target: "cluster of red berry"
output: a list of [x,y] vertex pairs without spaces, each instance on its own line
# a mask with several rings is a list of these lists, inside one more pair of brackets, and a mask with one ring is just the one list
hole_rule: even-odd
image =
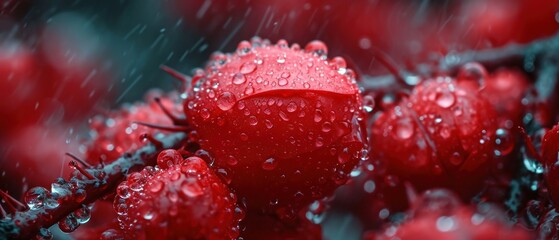
[[[23,194],[23,203],[0,190],[0,238],[26,238],[49,239],[54,236],[48,228],[55,223],[76,239],[330,239],[326,226],[342,215],[359,221],[358,236],[368,239],[559,239],[559,166],[559,132],[556,88],[550,96],[543,94],[535,76],[515,68],[497,68],[472,61],[460,62],[449,55],[435,66],[421,66],[432,69],[427,73],[419,68],[413,74],[400,70],[378,52],[372,51],[393,73],[387,84],[360,76],[351,69],[342,57],[329,58],[327,45],[317,40],[302,46],[281,40],[276,43],[255,37],[248,41],[241,41],[234,53],[214,53],[204,68],[195,70],[191,78],[167,67],[162,68],[183,83],[183,90],[167,93],[153,91],[148,93],[145,101],[94,117],[89,122],[91,139],[81,147],[85,160],[70,154],[70,166],[75,170],[66,178],[57,178],[49,190],[42,187],[31,188]],[[45,83],[24,84],[18,79],[34,79],[27,69],[37,64],[49,74],[57,73],[47,64],[38,63],[24,47],[10,47],[10,54],[0,54],[0,74],[9,77],[0,81],[0,92],[28,105],[45,100],[53,100],[78,113],[86,96],[77,94],[67,101],[61,95],[43,96],[44,91],[35,91]],[[9,103],[0,103],[0,112],[19,124],[0,122],[0,127],[23,124],[41,116],[16,111]],[[80,82],[53,77],[54,86],[62,91]],[[524,49],[524,69],[531,69],[536,54]],[[527,27],[524,34],[508,34],[506,40],[526,42],[530,31]],[[542,45],[559,50],[559,37],[553,37]],[[25,131],[21,139],[33,138],[41,133],[41,129]],[[369,49],[369,38],[357,40],[361,49]],[[33,159],[54,150],[46,145],[44,151],[36,151]],[[381,3],[375,11],[395,6]],[[497,46],[506,44],[497,38],[491,45]],[[481,27],[478,35],[491,34]],[[25,91],[1,91],[26,87]],[[36,181],[46,180],[42,175]]]

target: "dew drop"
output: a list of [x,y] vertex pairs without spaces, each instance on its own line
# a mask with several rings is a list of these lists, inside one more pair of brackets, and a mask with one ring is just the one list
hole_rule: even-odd
[[237,73],[233,75],[232,79],[232,83],[238,85],[242,84],[246,82],[246,78],[243,73]]
[[328,50],[326,45],[321,41],[316,40],[309,43],[305,46],[305,51],[313,54],[314,55],[319,57],[325,59],[328,53]]
[[348,148],[346,147],[339,153],[338,158],[338,162],[342,164],[347,163],[350,159],[350,153]]
[[241,56],[247,55],[247,54],[251,52],[252,46],[250,42],[246,41],[243,41],[239,43],[237,47],[237,54]]
[[257,67],[256,63],[252,62],[246,62],[242,64],[240,68],[240,73],[244,74],[248,74],[253,72],[255,71]]
[[412,137],[414,133],[414,129],[412,124],[408,121],[406,120],[400,120],[395,127],[395,133],[397,138],[404,140],[408,139]]
[[458,166],[459,165],[464,161],[464,159],[459,152],[455,152],[450,156],[449,161],[452,165]]
[[267,158],[262,164],[262,168],[265,170],[269,171],[273,170],[277,167],[277,163],[276,159],[272,158]]
[[78,222],[78,223],[83,224],[87,223],[91,218],[91,213],[90,209],[86,206],[83,207],[73,212],[74,217],[75,217]]
[[69,233],[74,231],[80,225],[78,221],[74,216],[75,215],[71,214],[69,215],[60,221],[58,223],[59,228],[64,232]]
[[305,89],[309,89],[310,88],[310,84],[308,82],[304,82],[303,86]]
[[117,194],[120,198],[125,199],[129,198],[131,195],[128,186],[125,184],[121,184],[117,187],[116,192]]
[[316,109],[314,117],[314,122],[319,123],[317,122],[321,122],[323,118],[322,115],[322,111],[318,109]]
[[217,105],[221,110],[225,111],[229,110],[234,106],[236,102],[236,98],[235,97],[232,93],[228,92],[224,92],[218,97],[217,101]]
[[161,192],[164,186],[165,185],[163,181],[157,180],[155,180],[149,185],[148,190],[153,193],[156,193]]
[[267,119],[264,121],[267,128],[270,129],[273,127],[273,123],[269,120]]
[[44,202],[45,200],[50,194],[47,189],[46,189],[42,187],[35,187],[31,189],[30,189],[25,193],[24,200],[28,207],[33,210],[36,209],[41,208],[44,206]]
[[287,106],[287,111],[291,113],[296,111],[298,107],[296,103],[294,102],[290,102]]
[[436,94],[436,98],[435,100],[437,104],[438,105],[443,108],[448,108],[454,105],[456,100],[454,94],[450,92],[439,92]]
[[254,126],[258,124],[258,120],[257,117],[253,116],[250,116],[248,120],[250,125]]
[[51,231],[49,229],[45,228],[40,228],[38,233],[36,239],[41,240],[49,240],[53,239],[53,235]]
[[278,81],[278,85],[280,86],[284,86],[288,84],[288,80],[285,78],[280,78]]
[[185,182],[181,184],[181,191],[185,196],[190,197],[195,197],[199,196],[203,194],[203,190],[201,186],[196,182]]

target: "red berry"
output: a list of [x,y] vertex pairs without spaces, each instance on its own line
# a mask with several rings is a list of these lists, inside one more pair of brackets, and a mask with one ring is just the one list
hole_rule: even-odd
[[559,124],[556,124],[551,130],[547,131],[543,138],[543,141],[541,147],[541,155],[545,169],[545,174],[546,180],[551,197],[556,208],[559,207],[559,165],[556,164],[559,162]]
[[269,45],[266,40],[256,39],[251,43],[245,41],[240,43],[235,54],[216,54],[206,68],[205,75],[199,75],[199,80],[184,105],[188,120],[199,135],[201,147],[214,156],[216,168],[225,169],[231,179],[231,186],[241,197],[246,198],[248,208],[275,211],[285,218],[291,216],[303,206],[332,193],[336,186],[343,184],[358,161],[365,142],[360,94],[351,70],[346,68],[343,58],[326,59],[327,49],[323,43],[316,41],[308,44],[303,52],[296,43],[289,48],[287,42],[281,40],[275,45]]
[[429,190],[413,203],[413,207],[409,213],[411,217],[399,226],[390,226],[385,229],[383,234],[375,235],[370,235],[365,239],[399,239],[403,240],[414,239],[447,239],[451,240],[466,239],[504,239],[526,240],[534,238],[528,232],[519,227],[514,227],[507,219],[506,214],[496,207],[490,204],[480,204],[475,211],[469,207],[461,205],[459,200],[450,192],[445,190]]
[[495,149],[494,138],[497,129],[495,121],[496,114],[492,106],[478,93],[477,89],[462,85],[448,77],[439,77],[432,80],[428,80],[415,87],[409,98],[402,101],[395,107],[381,114],[373,124],[371,141],[373,145],[372,158],[380,160],[387,166],[388,172],[396,175],[400,180],[408,181],[420,190],[433,187],[448,187],[459,192],[464,196],[471,196],[481,189],[481,183],[489,172]]
[[144,126],[137,123],[138,122],[146,123],[163,126],[172,126],[173,122],[164,112],[158,104],[154,101],[154,97],[159,97],[162,105],[173,113],[178,115],[182,110],[182,106],[176,102],[178,97],[172,93],[165,97],[161,92],[154,91],[146,96],[146,103],[139,103],[132,105],[125,105],[121,110],[110,113],[109,116],[97,116],[91,120],[90,126],[93,139],[87,145],[86,160],[92,164],[98,164],[101,158],[105,163],[109,163],[126,153],[144,146],[146,143],[139,138],[146,133],[153,136],[165,131]]
[[322,237],[321,226],[312,223],[305,219],[299,219],[293,224],[285,224],[276,218],[266,215],[252,214],[248,214],[242,222],[244,229],[241,235],[242,238],[247,240],[254,239],[285,240],[318,240],[323,239]]
[[[165,150],[157,158],[165,158],[171,156],[172,161],[156,167],[147,167],[140,172],[129,175],[126,181],[120,184],[117,189],[117,195],[114,202],[115,209],[119,215],[118,219],[121,227],[128,238],[141,239],[235,239],[239,233],[238,225],[242,211],[236,204],[236,198],[220,180],[208,167],[201,158],[195,157],[184,159],[177,150]],[[165,162],[158,159],[159,164]]]

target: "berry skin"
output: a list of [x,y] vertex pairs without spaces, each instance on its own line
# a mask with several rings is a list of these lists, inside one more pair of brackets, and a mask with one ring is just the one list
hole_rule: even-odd
[[451,240],[466,239],[474,239],[478,240],[493,239],[503,239],[528,240],[534,238],[527,231],[519,227],[515,227],[508,222],[506,214],[495,206],[486,203],[478,205],[477,209],[461,205],[458,199],[448,190],[427,190],[419,199],[414,202],[408,218],[405,222],[398,226],[390,226],[386,228],[383,234],[376,234],[367,235],[364,239],[374,239],[378,240],[389,239],[399,239],[403,240],[414,239],[447,239]]
[[324,44],[317,41],[309,43],[303,52],[295,43],[290,49],[286,41],[281,40],[275,45],[269,45],[267,40],[256,39],[251,43],[245,41],[240,43],[236,53],[224,55],[216,54],[207,66],[205,74],[200,74],[193,79],[199,79],[184,106],[187,118],[199,135],[201,148],[207,150],[215,159],[215,166],[225,170],[231,180],[231,186],[241,197],[246,198],[248,209],[274,212],[283,218],[291,218],[303,206],[332,193],[335,188],[346,181],[350,172],[358,162],[365,141],[364,124],[360,95],[351,70],[346,68],[343,58],[326,59],[327,50]]
[[545,170],[545,175],[549,191],[555,207],[556,209],[559,205],[559,165],[556,163],[559,162],[559,124],[556,124],[551,130],[547,131],[543,138],[541,149],[541,155],[543,163]]
[[191,157],[184,159],[177,150],[165,150],[159,154],[157,168],[147,167],[140,172],[129,175],[127,179],[118,186],[114,204],[115,209],[119,215],[119,223],[127,238],[134,239],[235,239],[239,233],[238,224],[244,211],[236,206],[236,198],[220,180],[208,167],[202,159],[197,157]]
[[493,139],[497,129],[495,119],[496,114],[492,106],[478,93],[477,89],[473,89],[468,85],[464,86],[448,77],[439,77],[435,79],[425,81],[415,87],[407,100],[405,99],[396,106],[381,114],[373,123],[371,142],[374,146],[372,153],[372,159],[383,161],[389,173],[396,175],[400,180],[408,181],[418,189],[423,190],[433,187],[447,187],[457,191],[461,196],[469,197],[481,190],[481,183],[489,172],[495,148]]
[[159,105],[154,101],[154,97],[159,97],[163,105],[173,113],[178,115],[182,110],[181,104],[176,104],[177,96],[171,93],[167,97],[158,91],[153,91],[146,96],[146,103],[139,103],[132,105],[124,106],[121,110],[110,113],[108,117],[102,116],[97,116],[92,119],[90,124],[92,139],[87,145],[86,160],[90,163],[96,165],[101,158],[105,164],[109,164],[124,154],[144,146],[147,142],[141,142],[140,137],[144,134],[155,135],[162,132],[161,130],[148,127],[135,123],[137,122],[148,123],[163,126],[172,126],[172,121],[163,111]]

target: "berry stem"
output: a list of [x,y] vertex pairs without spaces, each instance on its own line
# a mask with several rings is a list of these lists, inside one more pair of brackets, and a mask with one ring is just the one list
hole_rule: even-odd
[[6,218],[0,219],[0,239],[31,239],[38,233],[41,228],[48,228],[73,212],[83,207],[84,204],[89,204],[114,191],[117,185],[124,180],[127,174],[140,170],[146,166],[152,166],[156,164],[157,155],[164,149],[172,148],[176,149],[181,147],[186,140],[186,133],[175,133],[170,134],[159,140],[162,144],[160,147],[153,144],[149,144],[131,153],[122,156],[112,163],[100,168],[89,170],[98,178],[90,179],[84,179],[77,177],[72,178],[69,182],[76,182],[80,189],[86,191],[86,198],[80,201],[72,195],[77,191],[72,191],[68,188],[61,191],[53,191],[52,193],[58,202],[58,206],[50,208],[44,207],[23,211],[15,211],[14,213],[8,214]]
[[[492,67],[508,65],[511,66],[519,66],[523,68],[527,71],[537,71],[539,77],[536,86],[537,90],[543,92],[541,98],[545,99],[551,95],[550,90],[555,89],[557,82],[557,59],[559,59],[559,34],[550,37],[538,40],[525,44],[510,44],[503,47],[488,49],[467,51],[459,53],[453,53],[446,56],[441,59],[438,66],[425,65],[418,73],[422,76],[431,76],[441,71],[446,72],[454,72],[461,66],[470,62],[477,62],[487,67]],[[397,86],[398,82],[397,76],[390,75],[374,76],[368,76],[364,75],[364,80],[358,83],[367,90],[373,91],[387,89],[386,86]],[[543,66],[534,66],[536,63]],[[541,60],[537,62],[536,59]]]

